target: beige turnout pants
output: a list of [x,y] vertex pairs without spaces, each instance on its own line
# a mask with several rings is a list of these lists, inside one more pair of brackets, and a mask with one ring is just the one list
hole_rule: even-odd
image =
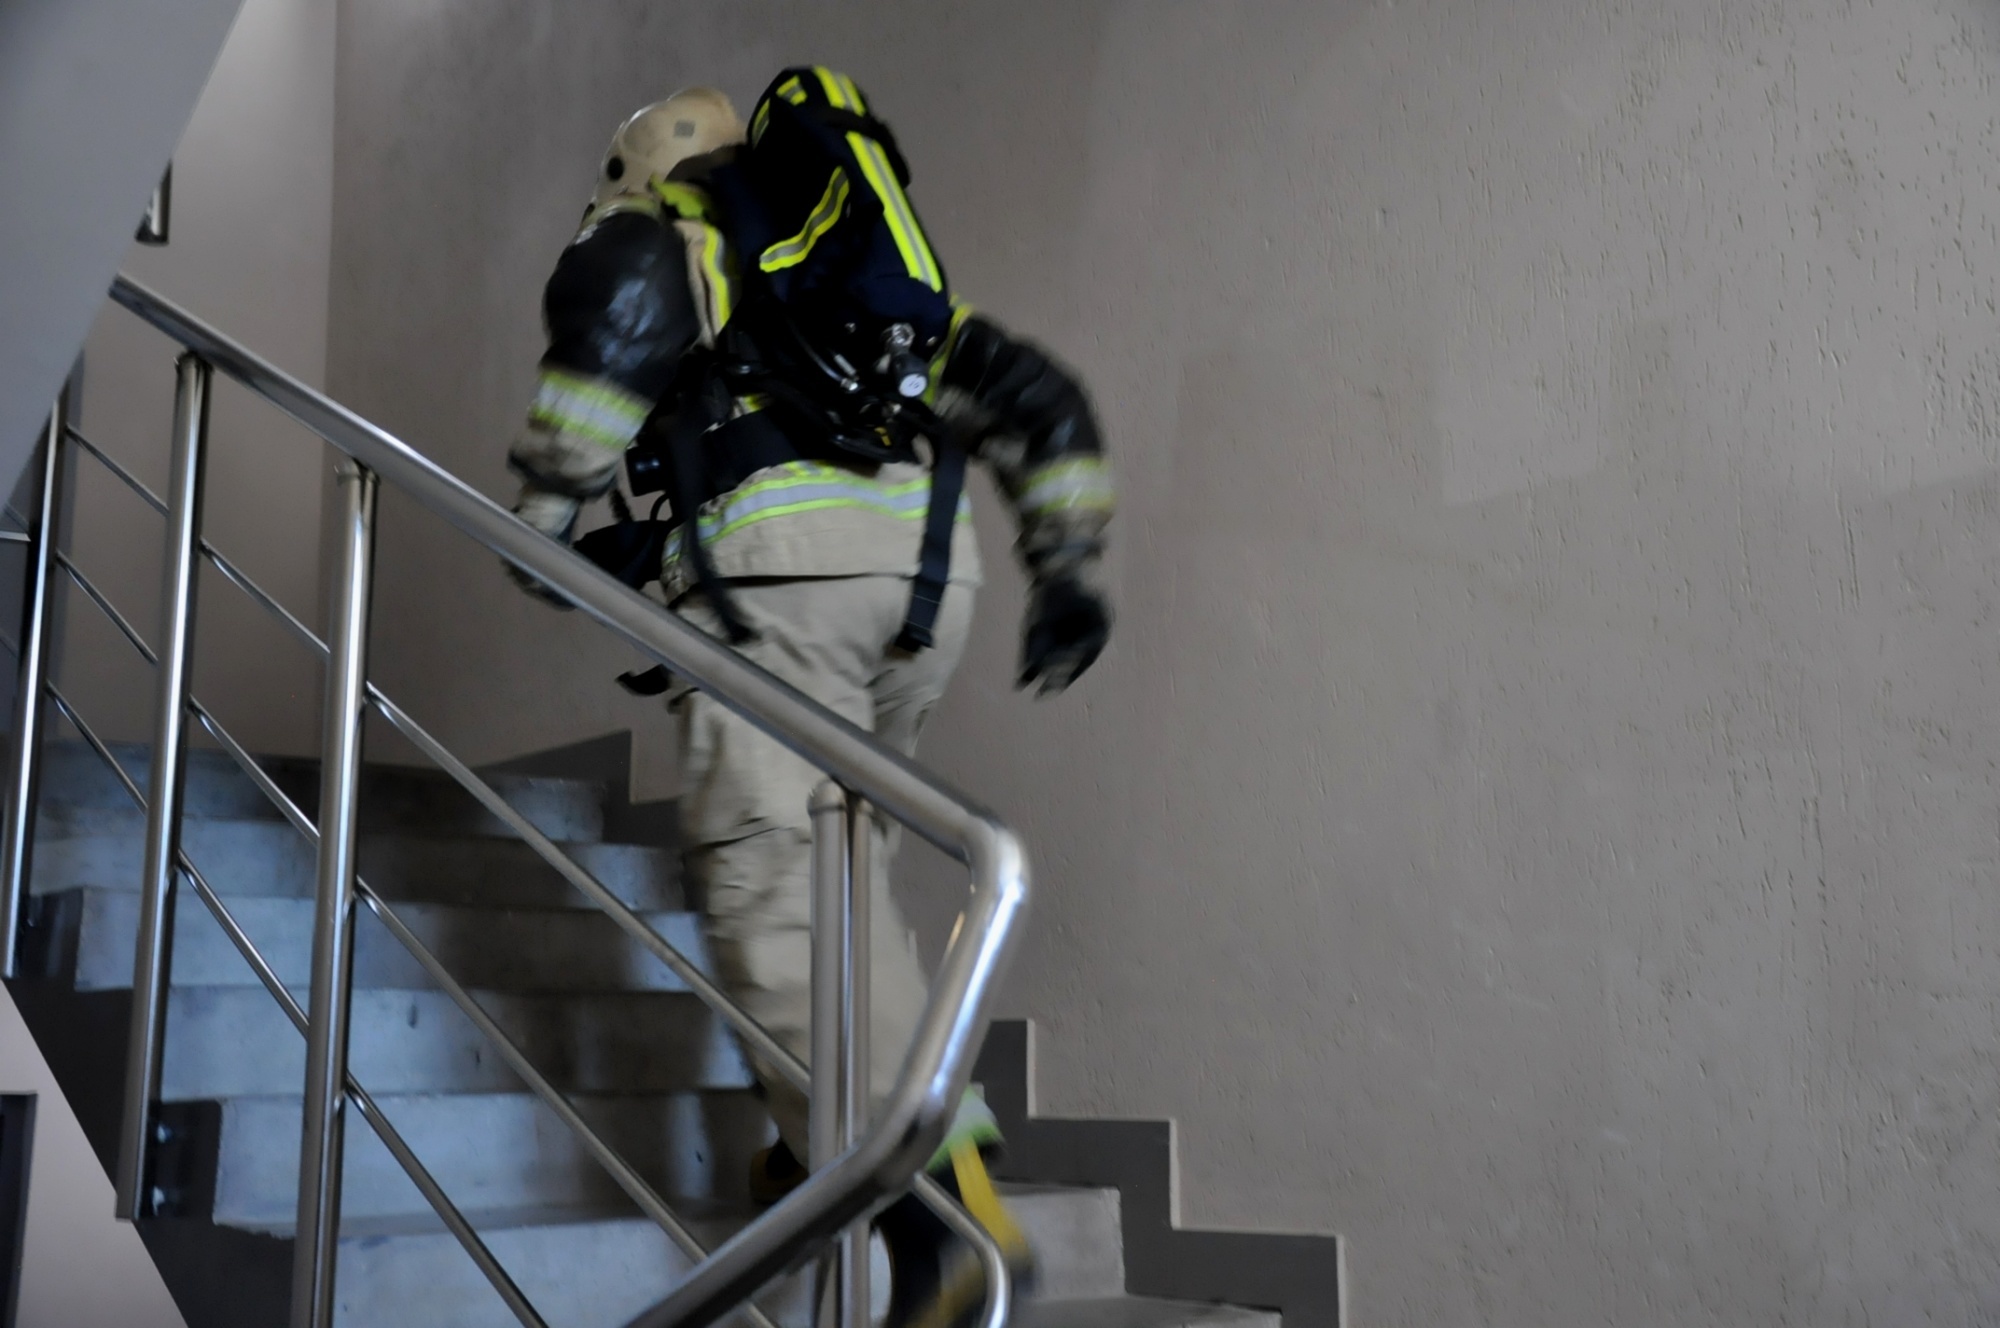
[[[811,795],[825,775],[703,693],[690,691],[673,702],[680,719],[682,776],[680,812],[689,883],[704,910],[718,977],[730,994],[802,1060],[810,1055]],[[758,637],[740,648],[743,655],[905,754],[914,753],[920,731],[961,658],[970,624],[974,586],[953,583],[946,593],[931,649],[909,655],[892,648],[908,608],[911,582],[893,574],[733,584],[734,604]],[[928,994],[911,935],[888,890],[889,866],[898,835],[878,824],[872,855],[872,1097],[879,1104],[900,1068]],[[797,1157],[807,1158],[807,1103],[802,1093],[752,1058],[782,1135]],[[722,635],[712,609],[696,594],[676,607],[685,618],[715,635]]]

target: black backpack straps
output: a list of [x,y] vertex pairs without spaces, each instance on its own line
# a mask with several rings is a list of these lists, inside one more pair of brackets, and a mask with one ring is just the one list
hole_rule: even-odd
[[832,106],[813,106],[808,112],[823,125],[839,134],[856,133],[872,141],[882,148],[900,185],[906,189],[910,183],[910,171],[890,127],[876,116]]
[[931,491],[918,565],[905,622],[895,644],[899,649],[915,652],[935,645],[934,629],[948,584],[954,531],[967,468],[968,452],[958,441],[942,437],[933,439],[935,453],[931,481]]
[[696,588],[707,598],[733,644],[742,645],[756,636],[739,615],[700,538],[700,507],[712,496],[706,472],[704,440],[708,430],[728,417],[730,406],[729,394],[712,362],[703,371],[700,382],[686,396],[667,433],[667,497],[680,528],[684,554],[694,567]]

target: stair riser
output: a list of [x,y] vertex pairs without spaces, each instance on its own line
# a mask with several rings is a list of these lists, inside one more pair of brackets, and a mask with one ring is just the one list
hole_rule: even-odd
[[1110,1190],[1040,1190],[1007,1195],[1006,1203],[1036,1253],[1038,1296],[1055,1299],[1079,1299],[1120,1296],[1124,1293],[1123,1239],[1118,1194]]
[[[361,877],[388,898],[502,907],[585,907],[589,901],[524,843],[515,840],[363,836],[359,851]],[[288,824],[274,821],[187,821],[181,843],[190,859],[219,893],[234,896],[310,897],[314,892],[315,862],[313,846]],[[82,812],[41,817],[35,846],[33,888],[38,895],[80,888],[136,891],[142,883],[144,823],[135,812]],[[571,857],[617,896],[637,909],[660,910],[680,908],[677,862],[665,850],[631,845],[581,843],[564,846]]]
[[[489,1246],[545,1320],[569,1328],[617,1328],[666,1296],[686,1273],[691,1263],[659,1229],[631,1220],[502,1230],[485,1234]],[[518,1322],[451,1236],[439,1234],[341,1242],[335,1323],[341,1328],[373,1328],[405,1324],[436,1328],[518,1328]],[[810,1274],[789,1277],[760,1296],[759,1303],[782,1328],[807,1328]]]
[[[467,987],[522,992],[607,991],[676,992],[686,986],[601,914],[582,912],[514,912],[458,910],[429,905],[403,905],[396,912],[438,956],[455,979]],[[83,897],[75,945],[75,985],[80,991],[130,987],[140,901],[134,894],[90,890]],[[312,918],[311,900],[252,898],[229,900],[231,912],[278,975],[302,1000],[309,980]],[[257,978],[199,899],[184,895],[176,910],[172,976],[175,986],[256,986]],[[432,985],[418,962],[364,908],[356,928],[354,981],[358,988],[422,989]],[[654,928],[706,971],[706,948],[697,920],[683,913],[647,915]]]
[[[550,1111],[526,1094],[475,1096],[378,1098],[386,1114],[457,1203],[468,1209],[616,1206],[624,1201],[622,1193],[577,1139]],[[577,1109],[660,1194],[710,1202],[740,1200],[750,1156],[769,1139],[769,1120],[755,1096],[741,1091],[640,1098],[578,1098]],[[214,1208],[216,1222],[248,1228],[286,1228],[295,1220],[301,1113],[297,1100],[235,1099],[223,1104]],[[431,1211],[421,1195],[365,1123],[349,1118],[342,1211],[350,1219],[413,1216]]]
[[[361,805],[362,825],[373,831],[403,830],[436,835],[511,835],[510,831],[449,778],[434,770],[374,765],[364,769]],[[602,787],[592,783],[509,774],[488,776],[488,783],[542,831],[559,840],[594,841],[601,837],[604,823]],[[79,743],[50,743],[44,752],[40,784],[43,809],[124,812],[133,807],[128,793],[99,757]],[[190,752],[183,804],[190,819],[277,819],[278,811],[224,752],[199,748]],[[265,764],[281,788],[311,815],[317,812],[317,762],[280,758]],[[149,788],[149,748],[121,743],[115,751],[142,790]]]
[[[740,1054],[719,1021],[691,996],[667,994],[526,998],[481,991],[475,997],[543,1073],[564,1090],[587,1093],[634,1093],[747,1088],[752,1081]],[[298,1093],[304,1080],[304,1040],[261,987],[177,989],[171,997],[162,1094],[169,1102]],[[358,1078],[375,1094],[512,1092],[522,1086],[495,1050],[445,994],[433,991],[361,991],[355,996],[351,1024],[350,1064]]]

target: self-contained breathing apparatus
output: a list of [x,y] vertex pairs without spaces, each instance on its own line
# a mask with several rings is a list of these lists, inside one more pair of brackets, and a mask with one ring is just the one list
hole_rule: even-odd
[[[929,460],[933,482],[910,607],[896,645],[909,651],[929,647],[948,577],[952,538],[970,447],[933,409],[937,380],[949,351],[956,313],[943,272],[906,192],[910,174],[889,127],[871,114],[851,79],[821,67],[801,67],[783,71],[755,105],[746,145],[703,179],[739,268],[736,305],[709,345],[688,350],[668,391],[625,456],[627,479],[633,495],[660,494],[649,519],[637,522],[613,490],[619,523],[578,539],[578,551],[636,587],[657,576],[668,540],[676,529],[696,580],[734,642],[750,638],[701,541],[698,511],[768,465],[819,459],[857,468]],[[657,671],[620,680],[642,693],[663,690],[666,679]]]

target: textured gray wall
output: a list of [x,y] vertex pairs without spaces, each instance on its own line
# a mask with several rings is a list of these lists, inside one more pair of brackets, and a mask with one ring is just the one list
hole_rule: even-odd
[[[2000,535],[2000,363],[1990,345],[2000,241],[2000,20],[1983,0],[1382,0],[1378,3],[687,4],[345,0],[331,376],[337,391],[491,490],[533,369],[537,287],[577,213],[605,133],[633,105],[697,77],[749,95],[782,60],[808,55],[847,65],[903,133],[919,200],[962,289],[1071,356],[1095,381],[1127,485],[1115,562],[1123,629],[1100,670],[1060,703],[1033,707],[1007,690],[1018,588],[996,575],[966,672],[928,740],[928,757],[1017,820],[1037,852],[1040,897],[1011,1001],[1044,1022],[1043,1100],[1055,1111],[1179,1117],[1187,1220],[1342,1231],[1359,1324],[1978,1325],[2000,1317],[2000,772],[1991,702]],[[626,723],[642,712],[597,682],[623,660],[508,591],[483,557],[392,511],[382,670],[449,734],[490,755]]]
[[[325,379],[332,210],[336,0],[246,0],[176,150],[171,243],[162,250],[131,245],[120,266],[138,279],[313,385]],[[332,465],[320,440],[218,374],[213,395],[204,531],[211,541],[308,622],[318,623],[321,502]],[[198,593],[195,689],[240,739],[258,752],[297,753],[317,751],[320,666],[287,634],[210,568]],[[176,346],[121,308],[105,303],[87,341],[82,429],[163,495],[170,448]],[[69,539],[78,560],[140,629],[156,640],[164,523],[90,459],[77,465],[78,501]],[[151,740],[155,675],[81,595],[73,597],[60,676],[86,714],[107,736]]]
[[199,93],[241,0],[7,0],[0,4],[0,487],[10,487],[30,454],[38,422],[46,417],[177,137]]

